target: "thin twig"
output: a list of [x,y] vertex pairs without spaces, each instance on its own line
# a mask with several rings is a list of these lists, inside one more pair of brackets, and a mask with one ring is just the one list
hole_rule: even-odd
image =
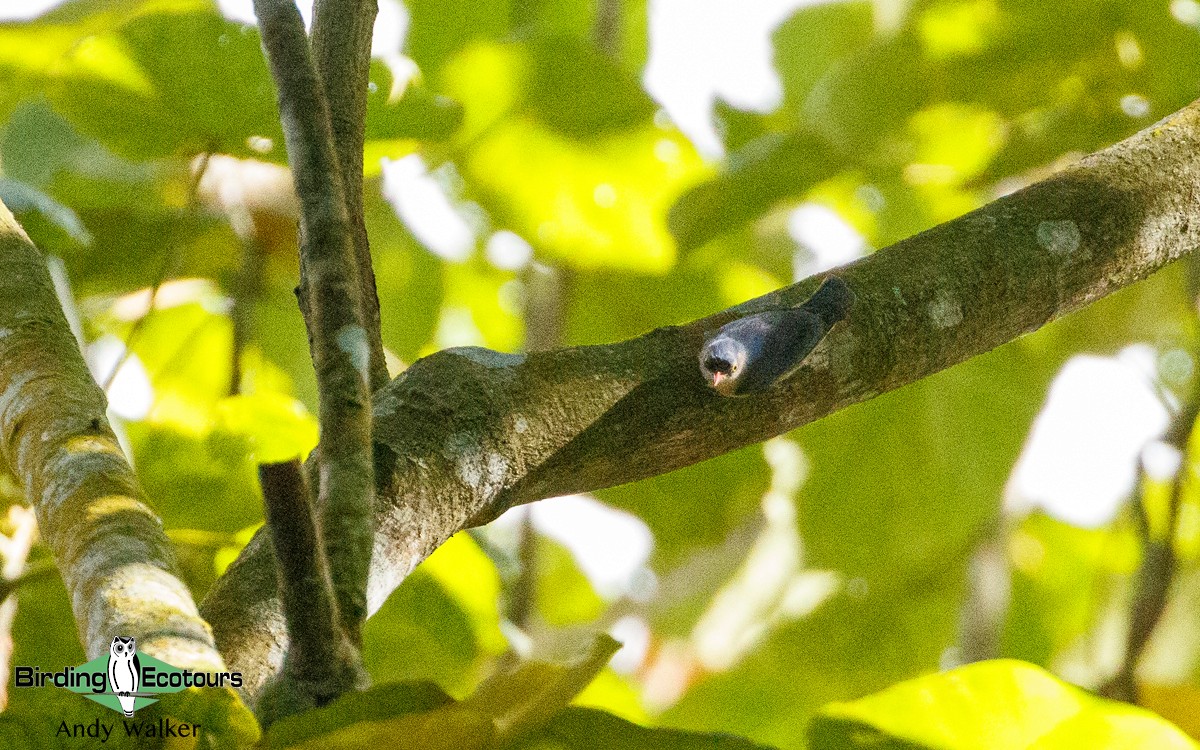
[[[150,290],[149,300],[146,311],[135,321],[125,339],[123,348],[116,362],[101,383],[101,388],[107,393],[111,387],[118,373],[132,352],[132,348],[147,321],[155,311],[159,292],[176,262],[180,248],[178,244],[169,245],[164,250],[162,261]],[[208,150],[200,154],[188,184],[185,202],[185,208],[190,211],[196,208],[200,183],[206,171],[212,155]]]
[[1134,578],[1129,625],[1120,668],[1100,689],[1100,693],[1108,697],[1137,704],[1139,696],[1135,677],[1137,666],[1163,614],[1177,567],[1175,540],[1183,494],[1190,476],[1188,442],[1200,410],[1200,379],[1181,409],[1172,419],[1163,442],[1175,448],[1181,456],[1180,466],[1171,483],[1165,522],[1160,526],[1153,523],[1145,503],[1145,489],[1150,480],[1145,468],[1141,466],[1142,490],[1132,499],[1135,527],[1142,546],[1142,558]]
[[996,658],[1000,655],[1000,647],[1004,624],[1011,598],[1011,572],[1005,546],[1010,530],[1008,520],[1000,516],[980,529],[984,533],[977,541],[967,565],[967,591],[960,615],[959,644],[959,660],[964,664]]
[[622,0],[596,0],[596,15],[593,27],[593,36],[597,49],[607,57],[614,59],[620,54],[621,31],[623,4]]
[[230,380],[228,393],[232,396],[241,392],[242,359],[245,347],[249,340],[254,307],[262,292],[264,259],[262,246],[256,238],[249,236],[239,238],[242,251],[241,265],[238,271],[233,292],[233,304],[230,315],[232,323],[233,333]]

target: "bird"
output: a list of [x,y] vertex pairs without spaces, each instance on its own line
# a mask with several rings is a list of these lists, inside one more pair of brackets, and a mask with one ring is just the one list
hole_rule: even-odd
[[725,325],[707,339],[699,353],[700,370],[708,386],[723,396],[744,396],[764,392],[796,371],[808,355],[836,323],[845,319],[855,300],[855,295],[841,278],[831,275],[809,299],[796,307],[769,310],[739,318]]
[[118,699],[125,716],[131,718],[134,714],[134,706],[140,680],[140,661],[136,652],[136,640],[132,637],[116,636],[111,643],[107,669],[110,691],[118,695]]

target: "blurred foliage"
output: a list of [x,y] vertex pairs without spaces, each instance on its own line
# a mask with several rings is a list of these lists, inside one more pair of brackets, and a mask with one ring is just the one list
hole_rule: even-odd
[[[597,496],[613,514],[566,523],[534,514],[525,551],[510,519],[452,539],[416,570],[366,626],[365,659],[378,688],[272,730],[270,746],[352,746],[406,738],[419,747],[486,747],[501,724],[527,729],[515,746],[539,748],[939,747],[1185,747],[1181,734],[1148,714],[1092,699],[1046,673],[1095,689],[1116,669],[1141,548],[1128,511],[1098,528],[1079,529],[1040,511],[1016,512],[1009,480],[1054,376],[1076,352],[1111,354],[1142,341],[1160,354],[1157,386],[1169,403],[1190,392],[1200,331],[1178,266],[990,354],[770,442]],[[563,344],[607,343],[700,317],[955,217],[1146,126],[1200,95],[1200,5],[1192,0],[930,0],[789,4],[793,12],[768,35],[781,96],[759,112],[718,91],[710,109],[721,152],[694,144],[642,84],[659,33],[697,40],[694,61],[715,53],[694,29],[656,29],[646,0],[407,0],[404,47],[372,61],[366,129],[365,206],[392,372],[446,345],[522,348],[531,263],[563,269]],[[255,28],[224,16],[212,0],[73,0],[30,20],[0,23],[0,195],[42,250],[61,259],[96,379],[107,385],[117,426],[197,596],[202,596],[262,520],[255,463],[306,454],[316,443],[316,394],[303,323],[294,302],[296,213],[271,85]],[[1181,564],[1167,611],[1137,675],[1143,704],[1195,734],[1200,692],[1200,495],[1187,485],[1176,536]],[[61,582],[42,580],[20,590],[13,662],[55,667],[84,661]],[[997,656],[1017,658],[931,675],[956,662],[977,548],[997,534],[1006,566]],[[0,737],[28,744],[52,711],[78,711],[53,691],[12,691]],[[627,642],[610,667],[551,667],[604,630]],[[820,246],[838,226],[795,227],[817,205],[856,234],[840,256]],[[1165,487],[1148,483],[1147,502],[1161,504]]]

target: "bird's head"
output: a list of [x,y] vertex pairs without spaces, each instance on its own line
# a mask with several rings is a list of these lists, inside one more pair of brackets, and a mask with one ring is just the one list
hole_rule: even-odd
[[709,386],[723,395],[732,394],[746,365],[747,355],[746,347],[734,339],[724,336],[719,336],[706,343],[699,356],[701,372]]

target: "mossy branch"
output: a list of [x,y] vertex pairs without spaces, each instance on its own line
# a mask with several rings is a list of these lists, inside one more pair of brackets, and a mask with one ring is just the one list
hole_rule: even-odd
[[160,521],[149,505],[106,419],[106,399],[89,372],[60,307],[45,262],[6,207],[0,204],[0,337],[0,457],[21,484],[68,589],[79,633],[89,659],[106,652],[114,635],[134,636],[140,649],[180,668],[219,672],[225,668],[207,625],[199,616],[189,591],[179,578],[173,553]]

